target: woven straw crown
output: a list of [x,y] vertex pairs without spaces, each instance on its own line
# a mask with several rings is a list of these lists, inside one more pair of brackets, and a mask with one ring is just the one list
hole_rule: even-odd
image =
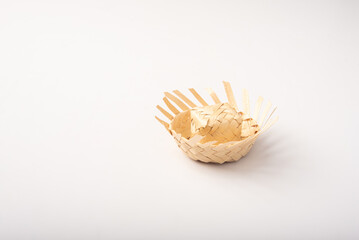
[[[164,102],[173,115],[158,105],[157,108],[170,120],[170,124],[156,117],[156,118],[169,132],[174,138],[178,145],[191,159],[206,162],[220,163],[237,161],[248,153],[258,136],[274,124],[279,118],[272,119],[273,114],[277,108],[272,109],[272,104],[268,102],[262,114],[260,115],[263,98],[259,97],[256,103],[253,117],[250,116],[250,112],[249,99],[247,90],[243,89],[243,111],[239,111],[235,100],[231,86],[228,82],[223,82],[225,87],[228,103],[222,103],[212,89],[209,89],[209,93],[215,104],[210,106],[193,88],[189,89],[196,99],[203,105],[200,108],[178,90],[173,91],[177,97],[170,93],[165,92]],[[182,111],[178,110],[169,100],[176,104]],[[271,113],[268,115],[271,109]]]

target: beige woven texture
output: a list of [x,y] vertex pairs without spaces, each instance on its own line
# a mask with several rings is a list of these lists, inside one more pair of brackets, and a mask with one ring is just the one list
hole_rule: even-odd
[[[178,145],[191,159],[209,163],[220,163],[237,161],[248,153],[259,135],[271,127],[279,118],[272,118],[276,108],[272,108],[272,104],[269,101],[262,112],[263,97],[259,97],[255,105],[253,116],[250,115],[249,97],[247,91],[243,88],[242,112],[238,109],[231,86],[228,82],[223,82],[228,100],[228,102],[221,102],[216,94],[212,89],[207,89],[214,102],[211,106],[192,88],[189,90],[202,106],[198,106],[178,90],[173,91],[174,95],[165,91],[164,103],[173,115],[159,105],[157,107],[165,117],[169,119],[169,123],[157,117],[156,118],[169,132],[174,138]],[[178,106],[180,110],[172,104],[173,103]]]

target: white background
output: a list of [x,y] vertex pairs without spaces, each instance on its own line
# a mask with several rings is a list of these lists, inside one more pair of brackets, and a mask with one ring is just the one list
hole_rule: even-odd
[[[358,129],[359,1],[83,1],[10,1],[0,0],[0,239],[271,239],[359,239],[359,160],[357,140]],[[204,164],[190,160],[180,151],[168,133],[154,118],[156,104],[161,104],[164,91],[178,89],[188,94],[187,88],[194,87],[208,98],[204,89],[211,86],[224,101],[223,80],[230,81],[238,100],[241,87],[247,88],[253,100],[260,95],[278,105],[279,122],[258,140],[249,154],[238,162],[224,165]]]

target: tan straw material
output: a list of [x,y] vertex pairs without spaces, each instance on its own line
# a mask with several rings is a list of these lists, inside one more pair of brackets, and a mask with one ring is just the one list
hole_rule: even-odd
[[[165,92],[164,103],[172,113],[157,105],[157,107],[163,115],[169,119],[169,122],[162,120],[156,116],[156,118],[169,132],[174,138],[178,145],[191,159],[209,163],[220,163],[237,161],[248,153],[258,136],[274,124],[279,118],[272,118],[276,108],[272,110],[272,105],[269,101],[261,115],[263,98],[259,97],[255,105],[253,118],[251,117],[250,112],[249,96],[247,90],[243,89],[243,111],[239,111],[229,82],[223,82],[228,100],[228,102],[221,102],[216,94],[212,89],[207,89],[214,102],[211,106],[192,88],[189,89],[192,94],[202,106],[199,107],[187,97],[178,90],[172,92],[180,98],[178,98],[171,93]],[[178,106],[181,110],[174,106],[172,103]]]

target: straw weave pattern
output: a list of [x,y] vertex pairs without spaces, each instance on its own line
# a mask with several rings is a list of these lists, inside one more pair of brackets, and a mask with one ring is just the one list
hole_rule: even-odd
[[[156,107],[170,120],[170,124],[156,117],[156,118],[170,133],[174,138],[179,147],[186,155],[192,159],[208,163],[220,163],[237,161],[249,152],[257,138],[261,134],[274,124],[278,118],[272,119],[275,107],[269,115],[272,105],[269,101],[261,114],[263,98],[259,97],[256,103],[253,118],[250,114],[249,98],[247,91],[243,89],[243,111],[239,111],[230,84],[224,81],[228,102],[221,102],[212,89],[209,90],[210,95],[216,104],[210,105],[193,89],[189,89],[193,95],[203,106],[198,106],[178,90],[173,91],[179,98],[169,93],[165,93],[166,97],[163,99],[166,105],[174,115],[172,115],[160,106]],[[170,100],[182,109],[180,111],[168,100]]]

